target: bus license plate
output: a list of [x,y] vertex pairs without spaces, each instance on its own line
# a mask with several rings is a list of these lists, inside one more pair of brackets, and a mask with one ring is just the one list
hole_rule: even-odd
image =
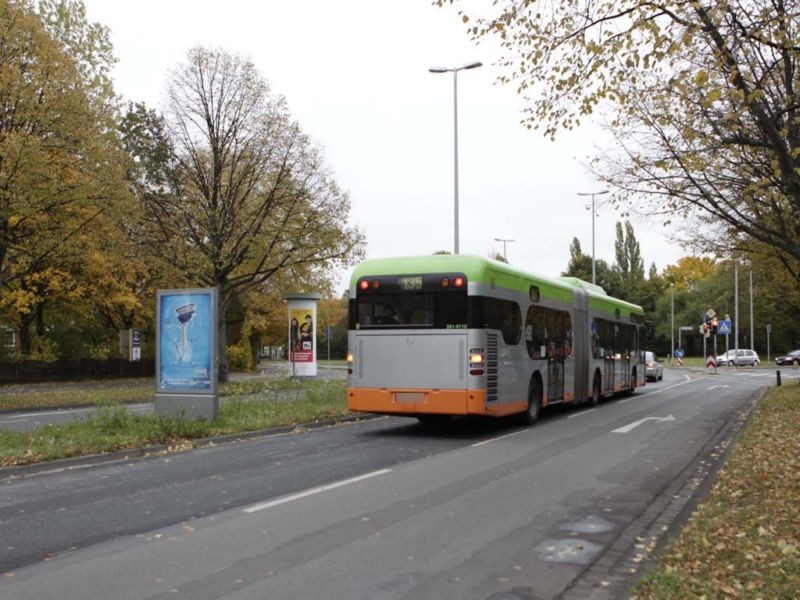
[[410,404],[423,403],[425,400],[425,394],[422,392],[396,392],[394,395],[394,399],[396,403],[406,404]]

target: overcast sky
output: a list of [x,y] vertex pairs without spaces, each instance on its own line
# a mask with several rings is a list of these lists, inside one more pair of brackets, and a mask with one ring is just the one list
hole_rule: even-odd
[[[570,240],[577,235],[586,254],[591,254],[592,234],[590,200],[576,193],[601,190],[583,167],[598,141],[598,129],[587,127],[550,141],[520,125],[524,100],[509,87],[496,86],[498,49],[471,43],[455,10],[434,8],[429,0],[264,0],[158,0],[85,0],[89,19],[109,26],[118,63],[114,72],[116,91],[128,100],[143,101],[155,109],[161,106],[168,71],[184,60],[188,49],[199,44],[249,56],[270,83],[273,92],[286,96],[292,114],[323,150],[340,186],[349,192],[352,204],[351,221],[366,233],[368,258],[422,254],[453,249],[453,74],[430,74],[429,66],[454,67],[481,60],[485,66],[458,74],[460,253],[486,255],[504,248],[495,238],[515,239],[506,246],[509,263],[545,275],[559,275],[568,265]],[[653,261],[660,271],[686,253],[664,236],[669,232],[656,222],[633,219],[647,269]],[[621,218],[609,207],[600,207],[596,221],[596,258],[614,262],[615,222]],[[345,289],[348,273],[338,277],[337,295]]]

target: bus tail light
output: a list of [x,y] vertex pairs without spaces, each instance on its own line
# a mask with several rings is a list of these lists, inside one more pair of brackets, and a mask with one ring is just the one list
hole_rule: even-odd
[[354,358],[353,353],[354,352],[350,351],[347,354],[346,358],[347,364],[347,369],[348,375],[352,375],[353,373],[353,364]]
[[369,281],[365,279],[362,279],[359,283],[359,289],[363,291],[368,289],[369,287]]
[[463,287],[464,281],[463,277],[460,276],[456,276],[454,280],[454,286],[458,288]]
[[478,376],[484,374],[485,357],[483,348],[472,348],[469,352],[468,360],[469,364],[469,371],[470,375]]

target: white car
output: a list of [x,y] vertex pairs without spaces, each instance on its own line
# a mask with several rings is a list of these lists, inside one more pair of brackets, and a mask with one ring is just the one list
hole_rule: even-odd
[[721,366],[740,366],[745,365],[754,366],[758,366],[760,359],[758,355],[755,351],[747,349],[741,349],[737,350],[729,350],[717,357],[717,364]]

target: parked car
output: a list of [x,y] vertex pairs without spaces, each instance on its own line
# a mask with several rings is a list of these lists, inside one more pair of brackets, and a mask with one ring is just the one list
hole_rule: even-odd
[[800,349],[792,351],[785,355],[776,357],[775,362],[776,360],[777,365],[800,365]]
[[745,365],[754,366],[758,366],[760,359],[758,355],[755,351],[747,349],[741,349],[737,350],[733,349],[722,354],[717,357],[717,364],[721,366],[725,365],[730,366],[740,366]]
[[653,352],[647,351],[645,353],[645,376],[647,380],[654,381],[663,380],[663,365],[658,360],[656,356]]

